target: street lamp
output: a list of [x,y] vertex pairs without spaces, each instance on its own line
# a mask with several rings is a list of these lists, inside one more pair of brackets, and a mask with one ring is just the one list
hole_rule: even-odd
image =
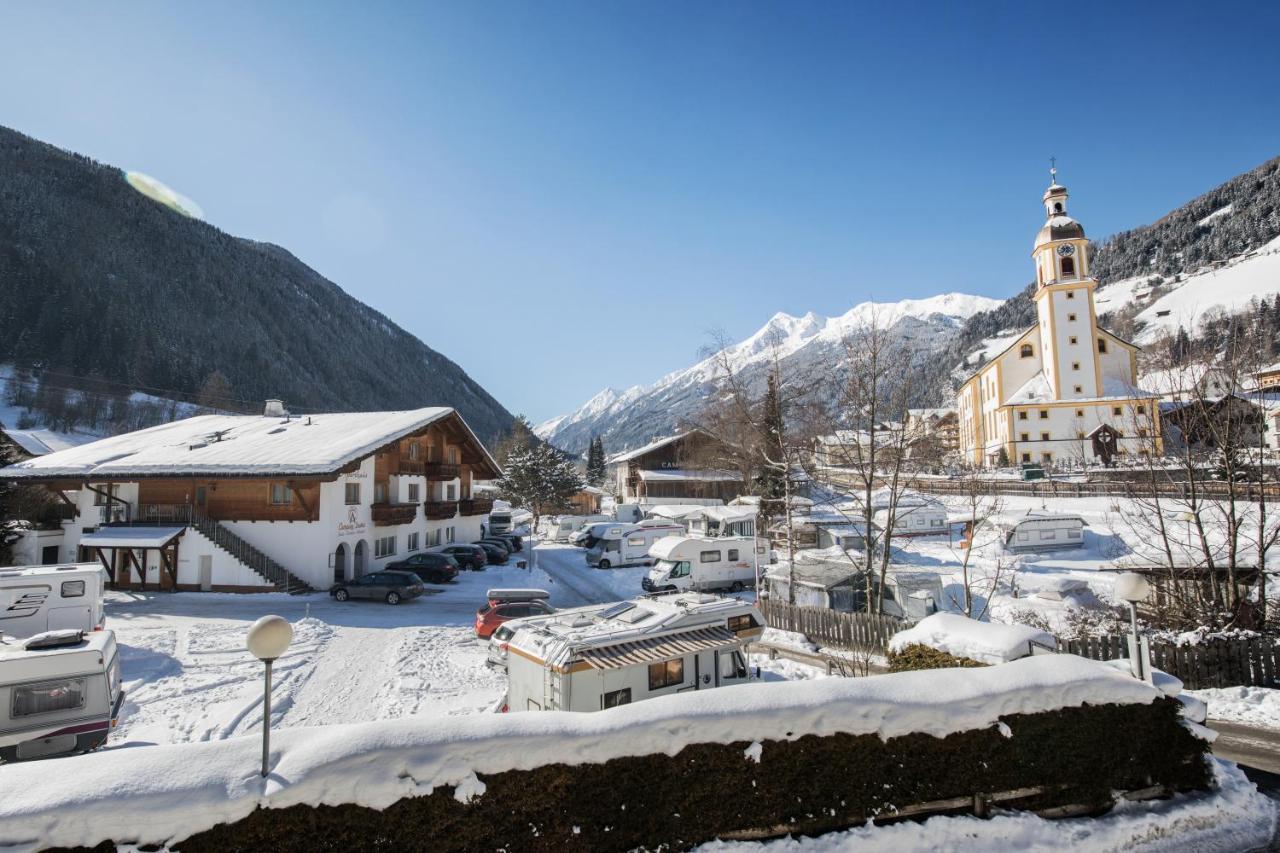
[[1149,674],[1145,651],[1138,630],[1136,608],[1137,603],[1147,599],[1151,589],[1150,584],[1144,576],[1138,573],[1128,572],[1120,575],[1115,584],[1115,594],[1129,604],[1131,620],[1131,636],[1129,640],[1130,662],[1131,671],[1135,677],[1146,680]]
[[293,637],[293,630],[289,622],[281,616],[269,615],[258,619],[248,629],[246,643],[249,652],[265,663],[265,674],[263,708],[263,735],[261,777],[266,777],[268,773],[271,700],[272,665],[287,649]]

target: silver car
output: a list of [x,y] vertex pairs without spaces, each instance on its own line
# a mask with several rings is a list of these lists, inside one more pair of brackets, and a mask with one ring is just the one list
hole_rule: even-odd
[[506,623],[501,625],[491,634],[488,645],[486,663],[489,666],[505,670],[507,667],[508,643],[520,626],[516,623]]

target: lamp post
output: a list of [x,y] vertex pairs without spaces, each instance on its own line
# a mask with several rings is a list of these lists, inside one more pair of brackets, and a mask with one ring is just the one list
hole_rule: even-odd
[[261,776],[265,778],[268,774],[270,728],[272,665],[287,649],[292,640],[293,630],[289,622],[281,616],[269,615],[258,619],[248,629],[246,643],[249,652],[265,663],[265,673],[263,707],[263,734]]
[[1132,572],[1126,572],[1117,579],[1115,586],[1115,592],[1117,596],[1128,603],[1130,609],[1131,625],[1131,636],[1129,640],[1130,661],[1131,671],[1135,677],[1146,680],[1149,673],[1145,652],[1138,630],[1136,608],[1137,602],[1146,600],[1150,593],[1150,584],[1143,575]]

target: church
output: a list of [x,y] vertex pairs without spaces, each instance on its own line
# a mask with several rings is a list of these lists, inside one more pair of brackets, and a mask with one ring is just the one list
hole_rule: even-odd
[[1161,452],[1157,396],[1136,387],[1138,347],[1098,326],[1094,298],[1097,282],[1090,277],[1087,240],[1082,225],[1067,214],[1067,189],[1056,181],[1056,169],[1051,169],[1052,183],[1042,196],[1047,220],[1036,236],[1032,255],[1035,261],[1037,322],[968,378],[957,394],[961,459],[976,466],[1109,462],[1113,458]]

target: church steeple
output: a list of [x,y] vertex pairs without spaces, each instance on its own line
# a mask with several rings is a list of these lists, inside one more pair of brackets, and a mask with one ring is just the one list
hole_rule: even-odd
[[1087,239],[1082,225],[1067,214],[1068,190],[1057,181],[1056,159],[1051,158],[1053,165],[1050,170],[1051,184],[1045,191],[1042,198],[1046,215],[1046,221],[1036,236],[1033,251],[1037,266],[1037,282],[1040,287],[1084,278],[1087,273]]

